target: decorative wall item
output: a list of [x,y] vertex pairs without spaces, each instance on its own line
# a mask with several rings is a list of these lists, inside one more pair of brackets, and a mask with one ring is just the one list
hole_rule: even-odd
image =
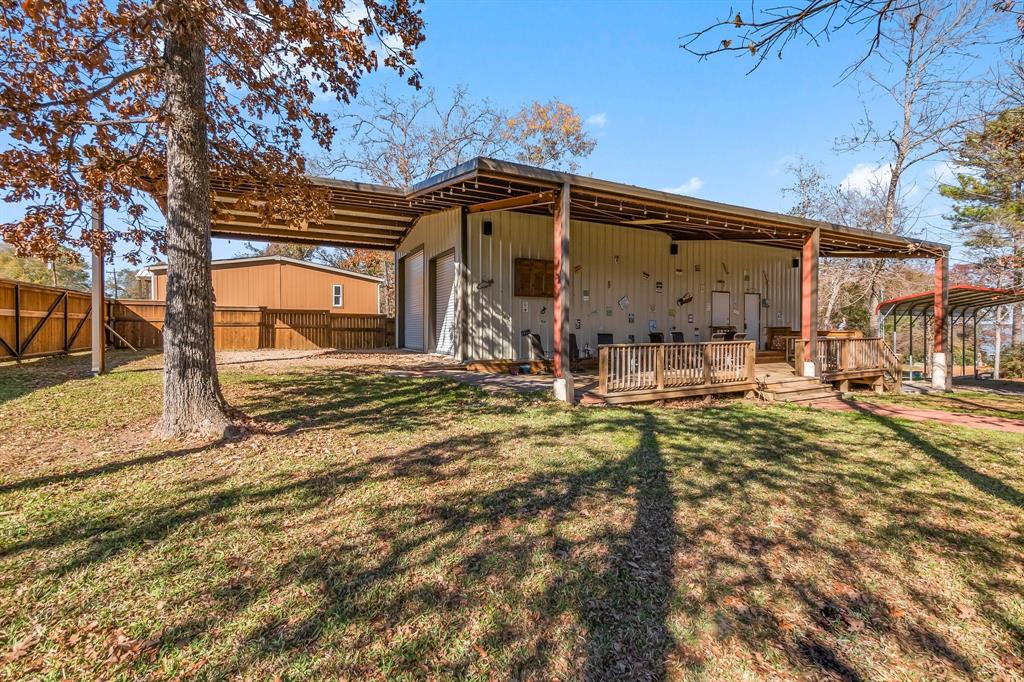
[[750,271],[744,268],[743,273],[743,280],[746,282],[750,282],[751,277],[750,275]]
[[649,319],[648,326],[649,332],[656,332],[657,330],[657,321],[654,319]]
[[589,290],[584,289],[586,290],[583,290],[583,301],[585,302],[589,302],[590,298],[590,294]]
[[700,264],[695,264],[694,267],[694,271],[697,272],[701,272],[701,268]]
[[694,321],[694,315],[690,312],[687,316],[687,323],[691,325]]
[[554,297],[554,262],[548,260],[517,258],[514,264],[514,295],[518,297]]
[[728,269],[724,261],[721,262],[721,267],[727,277],[730,274]]
[[650,278],[650,273],[644,271],[644,272],[641,273],[642,278],[646,280]]
[[635,323],[635,314],[631,312],[627,314],[627,321],[630,325]]
[[689,292],[685,292],[683,296],[677,299],[676,302],[677,306],[682,306],[689,303],[693,300],[693,294]]
[[618,304],[621,310],[625,310],[629,306],[630,302],[628,296],[623,296],[618,300]]
[[613,261],[615,264],[619,264],[620,260],[620,258],[618,255],[614,255],[616,256],[613,256]]
[[494,279],[486,279],[479,282],[476,286],[477,290],[483,290],[488,288],[493,285]]
[[527,301],[522,301],[521,306],[522,313],[529,313],[529,302]]
[[683,269],[681,268],[676,268],[675,270],[675,274],[680,277],[683,273]]
[[633,334],[629,334],[627,338],[628,339],[628,343],[632,344],[636,342],[635,335]]
[[610,307],[606,307],[606,317],[612,317],[613,315],[613,309]]
[[675,317],[676,315],[676,310],[673,308],[669,308],[667,312],[668,316],[671,317]]
[[655,286],[655,292],[661,294],[664,290],[664,286],[662,281],[656,281]]
[[547,311],[547,307],[546,305],[542,305],[539,312],[540,312],[541,317],[542,316],[546,315]]
[[580,273],[583,269],[583,264],[579,264],[574,267],[574,273]]
[[650,304],[648,307],[650,312],[654,313],[655,311],[656,313],[656,305],[654,304]]
[[581,319],[576,317],[575,321],[574,326],[576,330],[580,330],[581,328]]

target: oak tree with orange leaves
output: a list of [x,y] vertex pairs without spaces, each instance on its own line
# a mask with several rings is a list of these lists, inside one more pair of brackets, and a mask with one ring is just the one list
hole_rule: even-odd
[[[134,244],[134,255],[150,239],[166,251],[168,270],[164,340],[164,402],[157,434],[168,437],[196,434],[221,437],[231,426],[217,377],[212,330],[213,296],[210,270],[210,172],[229,178],[247,209],[294,223],[326,213],[326,199],[304,180],[306,143],[328,148],[335,131],[329,116],[318,108],[325,97],[348,103],[356,94],[361,76],[383,66],[402,74],[418,87],[413,50],[423,41],[423,22],[414,0],[321,0],[317,2],[262,0],[10,0],[0,5],[0,129],[6,141],[0,153],[0,197],[26,206],[22,219],[0,224],[0,236],[22,253],[51,258],[61,246],[106,249],[119,240]],[[89,213],[95,205],[117,212],[122,219],[103,232],[92,229]],[[157,197],[166,225],[146,220],[151,197]]]

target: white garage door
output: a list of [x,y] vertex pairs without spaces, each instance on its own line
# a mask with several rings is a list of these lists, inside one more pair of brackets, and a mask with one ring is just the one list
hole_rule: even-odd
[[403,275],[403,297],[402,318],[404,347],[409,349],[423,351],[424,347],[423,333],[424,329],[423,320],[424,305],[423,296],[424,291],[423,282],[423,252],[404,258]]
[[438,257],[435,261],[433,301],[434,311],[434,331],[436,343],[435,348],[437,353],[453,355],[455,348],[454,338],[456,309],[454,284],[455,280],[455,268],[454,253]]

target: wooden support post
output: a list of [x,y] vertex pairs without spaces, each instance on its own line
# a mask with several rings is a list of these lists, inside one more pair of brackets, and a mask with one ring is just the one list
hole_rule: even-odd
[[553,326],[554,345],[553,352],[554,391],[557,399],[573,404],[575,396],[573,379],[569,367],[569,324],[571,293],[570,232],[570,184],[565,182],[555,202],[553,230],[554,276]]
[[[104,261],[102,249],[94,248],[92,252],[92,281],[91,292],[92,296],[91,305],[92,316],[91,325],[91,371],[94,376],[105,373],[105,329],[104,278]],[[92,211],[92,228],[94,232],[102,232],[104,228],[104,218],[102,205],[94,204]]]
[[713,363],[710,343],[703,343],[702,346],[703,383],[706,386],[711,385],[713,376],[712,371],[712,363]]
[[802,366],[798,365],[798,371],[802,376],[809,377],[819,376],[817,351],[818,303],[818,268],[820,237],[820,230],[816,228],[805,238],[802,249],[801,268],[802,273],[801,284],[801,338],[805,340],[803,356],[798,362],[802,361]]
[[934,301],[932,377],[932,387],[939,390],[947,391],[952,389],[951,363],[947,360],[951,357],[947,340],[948,332],[948,301],[949,267],[948,255],[936,259],[934,278],[935,282]]
[[755,381],[756,377],[756,351],[757,345],[755,341],[750,341],[747,348],[746,357],[747,379],[750,381]]
[[660,344],[656,349],[655,356],[655,376],[656,386],[658,390],[663,390],[665,387],[665,378],[664,374],[665,362],[665,354],[666,350],[664,344]]
[[22,334],[21,324],[20,287],[17,281],[14,285],[14,354],[16,359],[20,359],[22,346],[21,340]]
[[599,359],[599,383],[598,392],[602,395],[606,394],[608,389],[609,356],[610,351],[607,346],[598,347]]
[[63,296],[63,349],[66,354],[69,350],[69,322],[68,299],[66,291]]

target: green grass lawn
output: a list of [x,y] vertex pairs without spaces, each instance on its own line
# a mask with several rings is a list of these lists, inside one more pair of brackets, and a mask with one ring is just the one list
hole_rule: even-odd
[[883,404],[893,404],[916,408],[945,410],[949,412],[982,416],[990,416],[1024,420],[1024,395],[1008,395],[985,391],[959,389],[952,393],[900,394],[883,394],[857,393],[854,397],[858,400]]
[[222,375],[226,396],[264,426],[236,440],[208,446],[151,442],[147,434],[159,415],[160,375],[151,359],[129,362],[102,379],[84,379],[88,359],[71,357],[0,369],[0,675],[7,679],[466,679],[850,679],[1024,679],[1024,439],[1006,434],[861,415],[737,402],[704,409],[567,409],[543,399],[494,395],[439,380],[401,379],[324,362],[225,366]]

